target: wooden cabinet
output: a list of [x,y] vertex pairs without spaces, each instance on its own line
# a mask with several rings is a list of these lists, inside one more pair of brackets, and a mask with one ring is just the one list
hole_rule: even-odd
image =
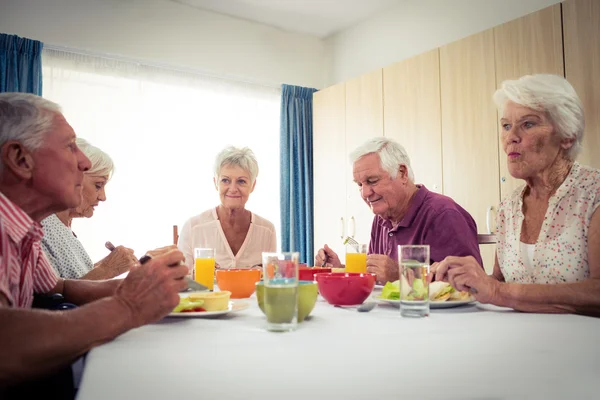
[[[491,97],[496,87],[494,57],[494,39],[493,30],[489,30],[442,47],[440,53],[442,145],[444,178],[443,183],[444,194],[451,197],[471,214],[477,223],[479,232],[485,232],[491,223],[489,209],[497,207],[500,197],[498,160],[497,113]],[[482,246],[482,256],[486,270],[491,271],[493,264],[494,250],[493,246]]]
[[345,167],[348,159],[345,146],[345,115],[346,99],[345,84],[343,83],[313,93],[313,158],[314,212],[314,238],[315,252],[326,243],[337,252],[343,254],[342,238],[345,233],[346,187],[348,178]]
[[[554,74],[564,76],[561,16],[561,4],[552,6],[501,25],[494,28],[496,84],[499,89],[503,81],[510,79],[517,79],[524,75],[540,73]],[[505,197],[514,191],[518,186],[523,185],[524,181],[513,178],[507,170],[507,158],[500,141],[499,151],[501,190],[501,198]],[[501,129],[500,124],[498,124],[498,135],[500,139]]]
[[369,243],[372,223],[374,215],[362,198],[357,185],[353,180],[352,167],[349,157],[350,153],[372,137],[383,136],[383,97],[382,70],[380,69],[346,82],[346,117],[345,121],[346,131],[346,143],[345,164],[348,172],[345,181],[347,185],[346,193],[347,197],[346,207],[347,229],[347,235],[353,237],[360,243]]
[[589,165],[595,168],[600,168],[600,107],[600,0],[570,0],[563,3],[564,44],[565,56],[565,66],[566,78],[574,87],[583,102],[586,122],[586,126],[582,150],[578,159],[583,164]]
[[[473,216],[481,233],[495,230],[495,211],[500,201],[522,183],[510,177],[506,165],[506,157],[500,143],[499,115],[491,97],[504,80],[515,79],[527,74],[548,73],[566,76],[573,85],[584,103],[587,124],[580,162],[600,169],[600,77],[600,0],[569,0],[491,29],[321,91],[314,96],[315,245],[331,244],[343,259],[341,238],[349,234],[361,242],[368,243],[373,214],[363,201],[353,180],[349,154],[370,137],[385,135],[397,140],[408,152],[417,182],[453,198]],[[489,272],[493,266],[494,246],[482,246],[484,265]]]
[[384,124],[385,136],[394,139],[405,147],[410,158],[416,182],[424,184],[429,190],[441,193],[443,188],[442,181],[442,151],[441,126],[439,49],[434,50],[390,66],[383,69]]
[[357,185],[353,182],[352,171],[349,154],[369,138],[383,135],[382,71],[367,74],[353,80],[318,91],[313,96],[313,131],[314,233],[315,251],[327,244],[338,253],[344,263],[345,249],[342,243],[345,236],[352,236],[361,243],[369,243],[373,214],[361,198]]

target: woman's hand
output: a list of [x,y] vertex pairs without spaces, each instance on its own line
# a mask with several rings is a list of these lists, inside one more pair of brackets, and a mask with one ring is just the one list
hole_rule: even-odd
[[500,282],[494,278],[486,274],[484,270],[472,256],[464,257],[451,257],[449,256],[439,263],[432,265],[430,274],[435,276],[435,281],[446,281],[458,291],[465,291],[471,293],[480,303],[495,303],[497,298]]
[[138,261],[134,254],[134,250],[121,246],[116,246],[104,259],[100,260],[96,267],[94,268],[103,271],[104,280],[106,279],[114,277],[130,270]]

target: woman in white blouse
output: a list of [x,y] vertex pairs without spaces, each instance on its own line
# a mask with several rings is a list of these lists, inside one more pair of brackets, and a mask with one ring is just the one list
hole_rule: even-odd
[[191,218],[183,225],[178,242],[179,249],[184,253],[188,267],[192,270],[194,263],[194,248],[214,248],[217,267],[225,269],[236,268],[250,268],[261,264],[262,252],[276,252],[276,234],[274,226],[271,222],[253,213],[245,208],[247,202],[256,185],[256,180],[259,168],[253,152],[248,148],[227,147],[217,155],[215,162],[214,176],[213,181],[220,198],[219,205]]
[[530,312],[600,314],[600,184],[600,171],[580,164],[574,160],[581,149],[585,124],[583,106],[573,87],[563,77],[552,75],[535,75],[504,82],[493,98],[501,111],[502,141],[510,174],[526,183],[501,202],[497,218],[497,251],[493,274],[488,277],[472,258],[447,257],[444,261],[432,267],[437,280],[447,280],[459,290],[470,290],[478,301]]

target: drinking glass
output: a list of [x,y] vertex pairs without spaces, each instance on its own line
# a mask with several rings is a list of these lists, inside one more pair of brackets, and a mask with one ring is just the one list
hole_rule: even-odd
[[425,317],[429,315],[429,286],[427,278],[430,266],[430,249],[429,245],[410,245],[406,246],[398,246],[398,253],[400,273],[400,308],[401,316],[406,317]]
[[194,277],[195,281],[205,286],[210,290],[214,290],[215,261],[215,250],[211,248],[195,248],[194,251],[195,264]]
[[345,271],[347,272],[366,273],[367,263],[366,264],[367,252],[367,244],[346,244],[346,262]]
[[295,330],[297,326],[297,307],[299,263],[299,252],[267,253],[262,253],[263,261],[264,301],[264,309],[267,319],[267,330],[279,332],[283,332]]

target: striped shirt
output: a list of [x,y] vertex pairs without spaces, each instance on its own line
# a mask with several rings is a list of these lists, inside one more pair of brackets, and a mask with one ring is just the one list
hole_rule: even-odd
[[46,293],[55,288],[58,278],[42,250],[40,242],[43,235],[42,225],[34,221],[19,207],[8,199],[4,194],[0,192],[0,292],[8,301],[10,307],[28,308],[32,305],[34,293]]

